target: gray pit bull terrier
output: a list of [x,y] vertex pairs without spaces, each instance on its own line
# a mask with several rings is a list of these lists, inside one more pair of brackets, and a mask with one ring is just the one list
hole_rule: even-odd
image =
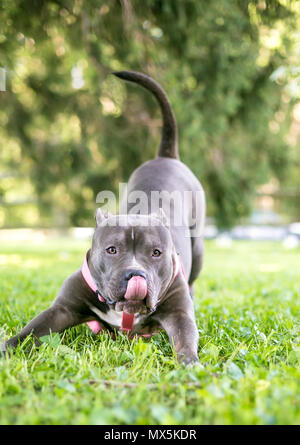
[[[125,197],[121,203],[118,215],[111,215],[98,208],[95,215],[96,225],[91,247],[87,254],[83,268],[78,270],[65,280],[57,296],[51,306],[32,320],[20,333],[7,341],[2,349],[7,350],[16,346],[32,333],[38,345],[39,338],[52,332],[61,332],[70,327],[87,322],[96,333],[102,326],[110,332],[120,329],[129,330],[132,335],[140,335],[151,334],[162,328],[168,335],[170,342],[175,348],[178,359],[186,364],[197,361],[198,331],[196,326],[192,296],[192,286],[202,267],[203,249],[203,238],[201,233],[191,231],[195,226],[204,227],[205,202],[203,190],[198,180],[186,165],[179,161],[176,119],[166,94],[160,85],[150,77],[138,72],[123,71],[112,73],[122,79],[139,84],[153,93],[159,103],[163,118],[162,137],[157,157],[143,164],[133,172],[129,180],[127,193],[139,191],[149,198],[147,209],[134,213],[134,204]],[[152,212],[150,195],[152,191],[170,193],[177,191],[183,203],[185,191],[193,194],[189,204],[182,206],[180,211],[175,205],[162,199],[157,212]],[[180,212],[182,224],[173,223]],[[196,198],[197,192],[203,197],[197,205]]]

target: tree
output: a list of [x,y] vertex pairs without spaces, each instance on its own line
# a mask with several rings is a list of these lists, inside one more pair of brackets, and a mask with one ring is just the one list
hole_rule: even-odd
[[[126,181],[134,167],[154,156],[160,137],[160,117],[157,105],[151,96],[142,90],[122,83],[109,74],[112,70],[133,69],[148,73],[165,87],[178,119],[181,157],[200,179],[206,191],[209,214],[215,217],[219,227],[229,227],[241,217],[248,214],[257,185],[266,182],[270,176],[283,177],[289,166],[290,150],[284,138],[289,127],[291,102],[282,102],[284,83],[272,81],[270,77],[286,60],[292,42],[291,33],[296,23],[294,3],[281,0],[257,1],[227,0],[186,0],[182,2],[151,0],[137,1],[37,0],[1,0],[0,64],[8,70],[6,93],[0,93],[1,140],[4,152],[18,146],[21,156],[6,155],[5,165],[31,179],[41,213],[40,224],[63,225],[91,225],[96,193],[105,189],[117,190],[119,181]],[[263,36],[272,36],[275,31],[279,43],[272,46],[264,43]],[[275,134],[269,124],[275,120],[280,131]],[[280,113],[280,122],[276,121],[276,113]]]

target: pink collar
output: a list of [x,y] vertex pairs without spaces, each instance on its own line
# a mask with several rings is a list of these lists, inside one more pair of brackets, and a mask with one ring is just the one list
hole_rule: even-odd
[[[82,266],[81,271],[83,277],[86,282],[92,291],[96,293],[100,302],[105,302],[105,300],[99,291],[95,282],[91,274],[87,261],[87,255],[86,255]],[[129,314],[123,311],[122,315],[122,319],[120,329],[121,331],[130,332],[132,329],[134,322],[134,314]],[[103,327],[100,322],[95,320],[95,321],[86,322],[94,333],[98,333]],[[186,278],[182,262],[178,255],[176,255],[176,265],[174,281],[176,279],[179,273],[180,265],[183,273],[186,280]],[[150,335],[146,334],[142,336],[148,337],[152,335]]]
[[97,294],[100,301],[101,302],[105,302],[104,298],[102,296],[99,291],[91,274],[88,266],[87,259],[87,254],[84,259],[84,261],[81,270],[82,275],[84,279],[90,288]]

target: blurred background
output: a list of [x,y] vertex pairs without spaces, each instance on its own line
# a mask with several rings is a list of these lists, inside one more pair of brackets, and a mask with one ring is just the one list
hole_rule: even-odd
[[206,192],[207,208],[206,238],[218,237],[225,244],[234,238],[283,240],[287,247],[297,247],[300,240],[300,2],[295,0],[262,0],[256,1],[234,0],[186,0],[178,2],[171,0],[46,0],[0,0],[0,230],[0,239],[16,239],[16,232],[7,229],[24,229],[20,238],[32,235],[31,229],[38,229],[41,237],[54,229],[84,238],[93,226],[96,194],[102,190],[112,190],[117,193],[119,182],[126,182],[131,172],[141,163],[154,157],[160,140],[161,118],[158,106],[152,96],[142,89],[125,83],[110,75],[111,71],[125,69],[142,71],[155,78],[167,91],[178,121],[180,157],[199,178]]

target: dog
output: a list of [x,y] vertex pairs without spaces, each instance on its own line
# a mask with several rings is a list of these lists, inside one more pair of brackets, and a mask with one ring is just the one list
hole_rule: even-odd
[[[198,361],[198,332],[195,320],[193,300],[193,284],[201,271],[203,260],[203,237],[201,231],[192,231],[197,227],[203,227],[205,215],[205,198],[201,184],[188,167],[180,161],[178,150],[178,135],[176,119],[170,103],[164,90],[155,80],[144,74],[133,71],[113,72],[117,77],[140,85],[152,93],[160,106],[163,121],[161,142],[155,159],[145,162],[132,173],[127,186],[127,194],[121,202],[118,214],[114,215],[104,211],[99,207],[95,214],[96,225],[92,240],[92,244],[84,259],[83,266],[65,280],[57,296],[49,308],[35,317],[20,333],[7,341],[2,349],[6,351],[15,347],[31,333],[39,345],[39,338],[52,332],[61,332],[68,328],[87,322],[92,330],[97,333],[102,327],[113,334],[119,329],[132,336],[138,335],[149,336],[161,329],[167,333],[171,344],[175,349],[178,361],[187,364]],[[184,202],[184,194],[189,192],[192,196],[189,202],[176,208],[173,201],[161,199],[155,212],[151,206],[152,192],[171,194],[176,190],[180,205]],[[147,207],[136,212],[134,202],[128,200],[128,196],[137,192],[148,198]],[[180,224],[174,224],[174,218],[181,217]]]

